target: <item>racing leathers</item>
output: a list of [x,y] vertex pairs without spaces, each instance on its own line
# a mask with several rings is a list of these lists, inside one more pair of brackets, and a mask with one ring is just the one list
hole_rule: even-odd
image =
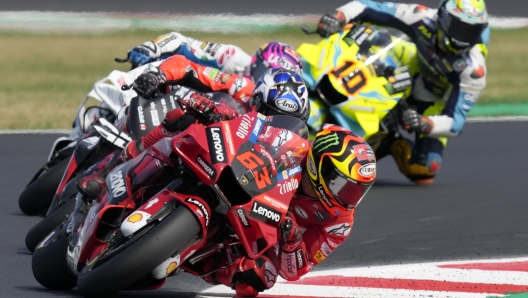
[[[307,273],[316,265],[328,257],[350,234],[353,223],[355,209],[341,211],[339,215],[329,214],[319,199],[309,197],[302,192],[302,181],[310,183],[306,173],[302,173],[301,181],[292,182],[300,186],[290,202],[288,215],[284,217],[279,227],[279,243],[273,248],[267,251],[262,258],[254,260],[243,257],[229,257],[224,254],[219,254],[205,260],[199,265],[204,270],[194,274],[203,275],[207,282],[215,284],[222,284],[234,288],[239,296],[256,296],[259,292],[272,287],[275,283],[278,275],[289,281],[295,281]],[[280,146],[273,157],[294,164],[306,164],[306,155],[309,150],[311,143],[288,131],[283,129],[268,127],[267,131],[258,139],[261,142]],[[291,241],[283,241],[285,220],[291,220],[290,235]],[[294,232],[297,228],[301,235],[297,238]]]
[[345,22],[364,22],[396,28],[408,35],[417,47],[416,63],[420,67],[415,71],[413,90],[409,103],[416,108],[417,113],[427,116],[421,119],[413,119],[417,114],[404,115],[411,123],[415,122],[414,129],[418,132],[415,146],[402,139],[395,142],[391,152],[395,158],[401,171],[412,180],[418,182],[430,182],[441,165],[443,152],[447,139],[460,133],[466,121],[467,114],[476,102],[486,83],[486,68],[487,46],[489,39],[489,27],[484,30],[478,43],[465,52],[459,54],[445,53],[439,50],[436,45],[437,31],[437,9],[430,8],[416,4],[404,4],[388,2],[381,3],[369,0],[355,0],[337,9],[336,18],[340,18]]
[[250,73],[251,56],[237,46],[229,44],[224,44],[202,41],[187,37],[177,32],[172,32],[167,34],[162,35],[151,41],[147,41],[140,45],[133,48],[128,54],[128,58],[132,63],[134,67],[160,59],[165,59],[174,55],[181,55],[194,62],[199,64],[216,68],[228,73],[249,77]]
[[[167,92],[173,88],[178,88],[182,93],[182,97],[187,95],[187,100],[193,100],[197,97],[192,97],[195,92],[208,92],[215,91],[227,93],[232,96],[235,100],[241,104],[243,112],[247,112],[249,109],[248,101],[254,89],[254,83],[250,80],[238,75],[225,73],[217,69],[200,65],[188,60],[184,56],[176,55],[162,62],[157,68],[152,65],[145,69],[145,73],[139,76],[134,83],[141,77],[153,72],[159,78],[157,82],[151,82],[156,89],[163,89]],[[178,108],[167,113],[165,121],[140,140],[130,142],[123,151],[122,155],[118,160],[124,160],[129,159],[137,155],[145,148],[153,144],[157,141],[165,137],[172,136],[178,129],[176,123],[171,127],[164,127],[174,122],[181,122],[180,118],[183,114]],[[115,164],[111,164],[104,167],[104,168],[81,179],[77,185],[78,190],[86,197],[96,197],[101,189],[104,187],[104,173]],[[234,117],[240,113],[224,105],[220,105],[217,107],[209,107],[222,116]],[[192,91],[187,88],[183,88],[179,85],[187,86],[194,89]],[[200,100],[193,108],[197,107],[203,102]],[[184,121],[191,121],[191,118],[185,118]]]

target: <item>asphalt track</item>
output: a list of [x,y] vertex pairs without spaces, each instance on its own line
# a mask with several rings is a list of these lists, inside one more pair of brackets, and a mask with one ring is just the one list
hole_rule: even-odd
[[[196,0],[190,1],[156,0],[152,1],[136,0],[116,0],[112,1],[104,0],[77,1],[61,0],[19,0],[15,1],[0,1],[0,11],[34,10],[47,11],[100,12],[123,12],[179,13],[211,14],[224,13],[231,13],[244,15],[258,13],[289,14],[321,14],[328,11],[332,11],[336,8],[348,2],[341,0],[337,1],[305,0],[268,0],[264,1],[244,0]],[[528,17],[528,0],[486,0],[489,13],[496,16]],[[436,7],[440,0],[402,0],[393,2],[410,3],[420,3],[432,7]]]
[[[357,209],[355,225],[349,239],[316,269],[324,269],[451,260],[488,259],[528,255],[528,197],[526,149],[528,145],[524,137],[528,128],[528,122],[501,122],[497,123],[468,123],[462,136],[451,141],[446,151],[444,164],[435,184],[427,187],[418,187],[411,184],[398,172],[392,160],[388,159],[379,162],[378,179],[375,186]],[[16,135],[0,135],[0,198],[3,207],[0,213],[0,297],[77,297],[76,292],[55,292],[44,289],[33,278],[31,271],[31,257],[24,244],[25,233],[41,218],[24,216],[19,210],[17,202],[18,196],[33,173],[45,160],[52,142],[58,135]],[[125,292],[118,297],[196,297],[194,293],[207,286],[202,280],[183,273],[170,279],[162,289],[156,291]]]

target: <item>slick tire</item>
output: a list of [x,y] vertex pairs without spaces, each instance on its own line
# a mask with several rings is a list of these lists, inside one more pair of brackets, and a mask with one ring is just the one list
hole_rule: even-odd
[[68,215],[72,213],[75,207],[76,199],[71,199],[66,202],[60,206],[50,214],[30,229],[26,235],[25,240],[26,247],[33,253],[38,244],[50,233],[58,226],[64,221],[66,215]]
[[121,251],[116,254],[102,263],[93,265],[89,270],[84,269],[80,274],[77,283],[77,290],[84,297],[94,298],[105,297],[112,297],[122,290],[126,289],[136,281],[149,273],[157,266],[178,250],[191,241],[201,230],[201,226],[193,213],[185,207],[181,206],[160,223],[134,242],[130,244]]
[[32,269],[35,279],[43,286],[49,289],[56,290],[68,290],[73,289],[76,285],[77,277],[70,272],[67,262],[67,258],[68,238],[63,234],[57,237],[59,238],[57,240],[42,248],[36,250],[32,257]]
[[42,174],[32,183],[23,190],[18,201],[20,210],[28,215],[38,215],[41,213],[45,213],[49,207],[69,162],[69,157],[49,169],[48,171]]

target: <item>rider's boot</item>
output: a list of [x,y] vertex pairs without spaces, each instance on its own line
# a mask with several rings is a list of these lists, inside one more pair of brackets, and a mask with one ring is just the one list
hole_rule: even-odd
[[205,260],[204,269],[205,272],[213,272],[202,277],[205,281],[212,284],[223,284],[235,290],[237,295],[241,297],[257,297],[258,293],[270,288],[275,284],[278,275],[277,270],[274,264],[268,257],[264,256],[254,260],[243,257],[236,259],[230,264],[225,255],[221,256],[218,254]]
[[404,138],[401,138],[394,141],[390,148],[390,152],[397,164],[401,172],[417,185],[425,185],[432,184],[434,181],[435,174],[440,168],[442,159],[440,155],[437,158],[433,153],[427,154],[432,158],[427,158],[427,162],[424,164],[421,162],[414,161],[412,157],[413,153],[413,146],[412,142]]

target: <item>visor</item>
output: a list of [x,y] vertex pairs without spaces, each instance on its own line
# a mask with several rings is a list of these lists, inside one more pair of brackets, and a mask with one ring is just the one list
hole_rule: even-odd
[[254,82],[257,82],[262,76],[266,71],[270,69],[269,64],[261,59],[260,57],[257,57],[255,62],[251,65],[251,69],[250,72]]
[[450,14],[445,8],[438,20],[439,25],[441,30],[449,37],[454,45],[459,48],[468,47],[473,44],[477,43],[480,37],[482,32],[487,25],[487,23],[473,24],[464,22],[459,18]]
[[348,209],[353,208],[358,205],[364,196],[368,191],[372,185],[372,184],[365,185],[357,182],[351,179],[346,177],[336,170],[324,177],[325,182],[333,197],[335,199],[344,207]]

